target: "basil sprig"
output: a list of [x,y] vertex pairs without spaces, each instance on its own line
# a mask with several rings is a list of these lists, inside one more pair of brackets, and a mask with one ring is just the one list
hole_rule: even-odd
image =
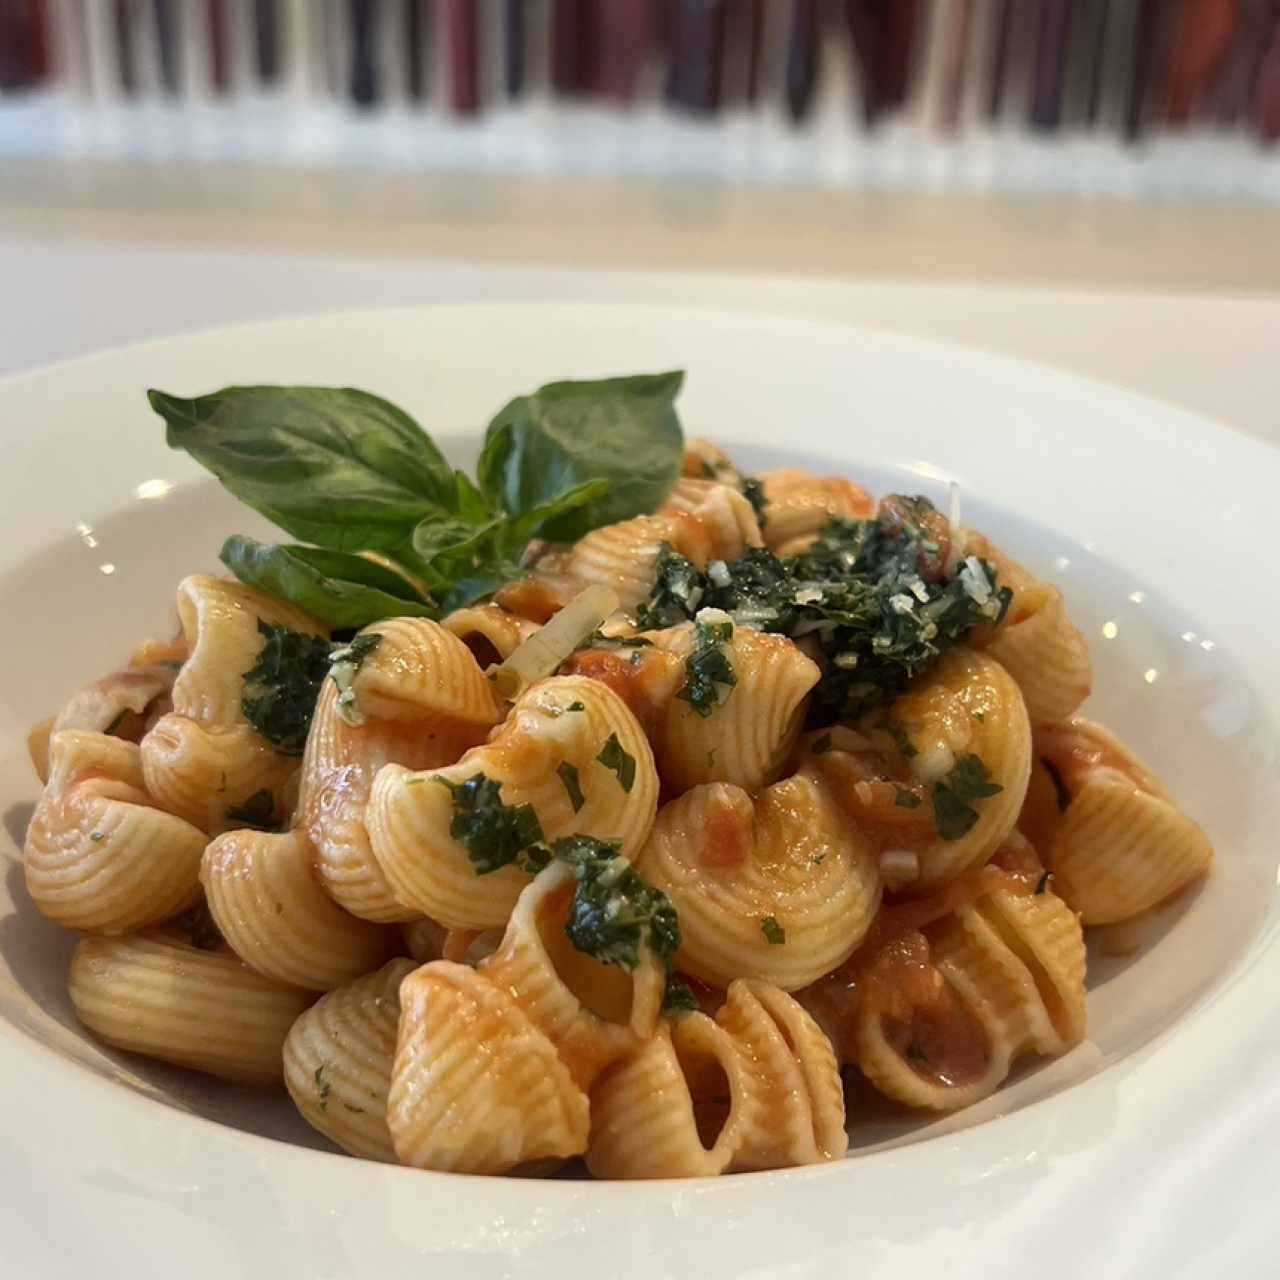
[[[450,467],[429,435],[402,409],[376,396],[353,388],[240,386],[189,399],[154,390],[148,393],[152,408],[165,420],[169,447],[184,450],[219,479],[229,491],[304,544],[268,545],[240,535],[226,540],[221,559],[241,581],[300,607],[334,628],[354,628],[391,616],[433,616],[484,597],[520,573],[519,562],[531,539],[573,540],[597,526],[650,512],[663,502],[679,474],[683,440],[674,404],[684,376],[679,372],[552,384],[509,402],[490,424],[474,479]],[[374,562],[360,552],[375,552],[392,567]]]

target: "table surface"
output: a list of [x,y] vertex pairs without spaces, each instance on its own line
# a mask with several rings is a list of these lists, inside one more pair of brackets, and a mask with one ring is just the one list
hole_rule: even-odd
[[324,311],[411,304],[506,300],[611,301],[732,307],[876,326],[1041,361],[1178,403],[1280,445],[1279,295],[1218,292],[1108,290],[985,283],[821,279],[810,276],[542,266],[466,261],[431,256],[139,244],[132,239],[92,240],[9,232],[0,225],[0,375],[125,343],[232,323]]

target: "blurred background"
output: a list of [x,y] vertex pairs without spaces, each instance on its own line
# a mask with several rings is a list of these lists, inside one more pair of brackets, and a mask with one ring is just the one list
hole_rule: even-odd
[[[0,0],[0,369],[173,328],[323,307],[490,296],[611,296],[789,309],[908,327],[1068,362],[1091,340],[1108,375],[1122,356],[1100,336],[1122,331],[1126,378],[1164,391],[1191,339],[1187,325],[1168,325],[1174,355],[1141,353],[1163,324],[1162,297],[1260,299],[1280,284],[1280,0]],[[1193,325],[1198,350],[1229,359],[1263,341],[1267,327],[1252,315],[1239,331]],[[87,286],[126,280],[107,307],[84,304]],[[995,342],[992,289],[1017,289]],[[1068,322],[1088,289],[1111,298]],[[1063,295],[1037,320],[1049,286]]]

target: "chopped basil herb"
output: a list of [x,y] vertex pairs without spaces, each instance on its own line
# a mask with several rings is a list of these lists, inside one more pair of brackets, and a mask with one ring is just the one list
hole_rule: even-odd
[[579,700],[576,700],[567,707],[567,712],[582,712],[585,710],[585,706],[583,702]]
[[698,1011],[700,1006],[694,991],[687,983],[673,974],[668,977],[662,1004],[662,1013],[670,1015]]
[[105,839],[105,833],[97,831],[90,832],[90,840],[95,843],[100,842]]
[[914,809],[919,808],[922,802],[920,797],[913,792],[902,789],[897,789],[895,796],[895,803],[896,807],[908,809]]
[[117,714],[103,732],[109,736],[116,735],[123,725],[130,712],[128,707]]
[[985,723],[985,711],[977,710],[972,713],[973,718],[980,723]]
[[1056,795],[1057,806],[1060,812],[1065,812],[1071,804],[1072,796],[1058,768],[1047,758],[1041,757],[1040,762],[1047,772],[1054,787]]
[[756,515],[758,527],[763,531],[767,523],[767,517],[766,513],[767,499],[761,481],[754,477],[744,476],[740,482],[741,491],[752,507]]
[[990,781],[990,772],[978,756],[971,754],[959,758],[944,780],[935,785],[932,792],[935,823],[939,836],[945,840],[955,840],[964,836],[978,822],[978,813],[969,802],[984,799],[999,793],[1003,787]]
[[[641,636],[607,636],[596,630],[586,637],[579,645],[579,649],[626,650],[636,650],[654,647],[653,642]],[[637,656],[633,653],[633,659]]]
[[261,789],[249,797],[242,805],[229,808],[226,812],[226,818],[246,827],[253,827],[266,830],[273,826],[274,798],[270,789]]
[[621,745],[615,733],[611,733],[595,760],[615,773],[624,792],[630,793],[634,784],[636,769],[636,761]]
[[689,704],[698,716],[708,718],[721,700],[720,689],[726,690],[723,696],[726,700],[738,681],[729,657],[721,647],[733,637],[733,625],[730,620],[720,623],[695,622],[695,647],[685,662],[686,680],[676,696]]
[[890,723],[885,726],[903,758],[908,760],[918,755],[918,750],[911,741],[906,732],[901,726],[895,723]]
[[319,1106],[321,1111],[327,1111],[328,1102],[331,1091],[331,1083],[323,1078],[324,1064],[315,1068],[314,1079],[319,1094]]
[[348,645],[334,649],[330,655],[330,673],[339,692],[336,702],[336,709],[343,720],[355,727],[364,724],[364,716],[357,703],[354,685],[355,678],[364,662],[382,641],[382,634],[375,632],[366,632],[356,636]]
[[283,755],[300,755],[303,749],[321,685],[329,671],[329,642],[324,638],[258,620],[258,631],[266,640],[253,667],[245,673],[241,704],[244,714],[254,728]]
[[619,853],[617,846],[588,836],[580,835],[561,838],[549,846],[552,857],[573,867],[578,881],[565,929],[573,946],[601,962],[632,970],[639,964],[641,946],[647,946],[660,961],[667,965],[680,946],[680,931],[675,908],[663,892],[648,883]]
[[785,932],[774,917],[768,916],[761,919],[761,928],[764,936],[770,945],[783,945],[786,939]]
[[450,826],[450,835],[465,847],[477,874],[488,874],[514,862],[527,847],[543,840],[542,826],[532,805],[509,806],[502,801],[499,783],[478,772],[459,784],[441,778],[436,779],[452,791],[454,814]]
[[824,732],[813,741],[810,749],[813,755],[819,755],[827,753],[832,750],[832,735],[828,732]]
[[575,814],[581,810],[585,802],[585,798],[580,785],[578,770],[573,764],[563,760],[557,768],[557,772],[565,787]]
[[737,624],[797,638],[810,637],[819,647],[822,675],[811,702],[809,720],[814,727],[856,715],[890,701],[976,625],[993,625],[1002,620],[1013,593],[997,585],[994,568],[972,557],[951,577],[942,576],[941,542],[946,523],[924,498],[887,498],[876,520],[830,520],[804,554],[782,558],[763,548],[751,548],[740,559],[717,568],[715,581],[667,545],[659,553],[653,590],[636,615],[642,626],[665,627],[693,618],[701,607],[716,607],[729,613]]
[[1035,894],[1040,895],[1045,894],[1052,879],[1052,873],[1046,870],[1040,877],[1036,885]]

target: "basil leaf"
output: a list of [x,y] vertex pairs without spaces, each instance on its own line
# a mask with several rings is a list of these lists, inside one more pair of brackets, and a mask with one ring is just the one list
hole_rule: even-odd
[[417,596],[411,584],[392,572],[359,556],[293,545],[268,545],[238,534],[225,541],[219,557],[239,580],[276,598],[289,601],[334,629],[358,628],[381,619],[401,616],[436,617],[437,609]]
[[168,446],[184,450],[220,479],[230,492],[296,537],[337,551],[390,550],[402,545],[414,526],[426,516],[451,510],[456,495],[453,474],[435,444],[407,414],[394,405],[369,393],[349,388],[250,386],[228,388],[190,400],[153,390],[147,392],[152,408],[166,420]]
[[566,381],[548,384],[531,395],[514,398],[491,422],[477,470],[480,487],[490,504],[514,516],[531,514],[587,480],[608,480],[608,491],[572,511],[548,516],[529,533],[568,542],[599,526],[651,512],[664,501],[679,475],[684,439],[673,404],[684,377],[680,372],[590,381]]

